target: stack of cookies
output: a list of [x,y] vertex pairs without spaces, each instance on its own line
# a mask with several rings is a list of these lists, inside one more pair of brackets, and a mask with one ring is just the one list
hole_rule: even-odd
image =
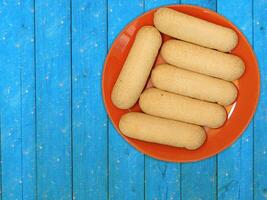
[[[229,53],[238,44],[238,37],[234,30],[167,8],[160,8],[154,14],[154,26],[144,26],[137,32],[136,37],[113,89],[111,98],[114,105],[121,109],[130,109],[139,99],[139,105],[143,113],[139,112],[130,112],[122,116],[120,120],[119,127],[122,133],[127,136],[144,141],[185,148],[192,150],[199,148],[205,142],[206,138],[205,127],[210,128],[218,128],[222,126],[227,119],[227,113],[224,107],[234,103],[238,94],[238,90],[232,81],[239,79],[245,71],[245,65],[241,58]],[[158,65],[152,69],[159,52],[166,63]],[[162,38],[160,33],[168,35],[176,39],[170,39],[162,44]],[[144,89],[150,74],[153,85],[153,88]]]

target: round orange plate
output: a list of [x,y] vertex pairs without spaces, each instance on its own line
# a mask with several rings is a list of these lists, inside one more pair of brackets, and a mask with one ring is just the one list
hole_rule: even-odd
[[[111,98],[111,91],[120,72],[125,60],[134,40],[136,32],[144,25],[153,25],[153,14],[156,10],[152,10],[135,19],[135,20],[125,27],[123,31],[119,35],[114,42],[107,56],[104,67],[102,81],[102,89],[105,106],[111,121],[117,130],[125,140],[137,149],[145,154],[158,159],[166,161],[179,162],[189,162],[196,161],[210,157],[220,152],[230,146],[243,132],[249,123],[256,109],[259,95],[260,78],[256,59],[252,49],[245,37],[233,24],[223,17],[212,11],[200,7],[185,5],[173,5],[168,7],[187,14],[206,20],[235,30],[238,35],[239,43],[232,53],[241,57],[245,63],[246,70],[243,76],[235,83],[239,90],[239,94],[235,103],[227,108],[228,114],[228,120],[220,129],[206,129],[207,133],[207,139],[203,146],[196,150],[192,151],[181,148],[173,147],[141,141],[126,137],[120,133],[118,126],[119,120],[122,115],[130,111],[141,111],[137,103],[132,109],[126,110],[117,109],[112,103]],[[164,62],[159,56],[156,63],[160,63]],[[166,35],[162,35],[165,41],[169,39]],[[148,83],[147,87],[152,84]]]

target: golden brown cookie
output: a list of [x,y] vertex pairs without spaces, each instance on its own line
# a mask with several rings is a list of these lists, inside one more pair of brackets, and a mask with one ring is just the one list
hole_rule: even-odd
[[171,36],[175,38],[206,47],[213,49],[216,49],[223,52],[228,52],[232,50],[236,46],[238,42],[238,37],[235,31],[229,28],[218,25],[199,18],[194,17],[174,10],[169,8],[160,8],[155,12],[154,17],[154,24],[159,31],[163,33]]
[[145,90],[140,97],[139,103],[141,110],[147,114],[164,118],[171,119],[198,125],[205,126],[211,128],[217,128],[223,125],[227,117],[225,109],[221,106],[215,103],[206,102],[168,92],[163,91],[155,88],[151,88]]
[[156,66],[152,71],[152,76],[151,76],[153,84],[156,88],[167,91],[186,96],[194,98],[211,102],[216,102],[224,106],[232,104],[235,100],[238,92],[237,89],[233,83],[220,79],[189,71],[170,65],[166,64],[162,64]]
[[177,147],[184,147],[188,149],[193,150],[199,148],[204,142],[206,138],[205,132],[203,128],[199,126],[180,122],[174,120],[170,120],[152,116],[141,113],[136,112],[132,112],[126,114],[121,117],[119,124],[119,128],[123,134],[129,137],[145,141]]
[[230,54],[221,52],[196,45],[177,40],[169,40],[164,43],[161,50],[161,54],[165,61],[168,63],[181,68],[215,77],[223,79],[228,81],[232,81],[237,79],[241,77],[244,72],[245,68],[244,62],[237,56]]
[[145,85],[149,75],[152,67],[157,56],[162,41],[161,36],[158,30],[152,26],[143,26],[138,32],[136,36],[135,40],[132,46],[117,80],[113,88],[111,98],[114,105],[119,108],[123,109],[127,109],[133,106],[137,101]]

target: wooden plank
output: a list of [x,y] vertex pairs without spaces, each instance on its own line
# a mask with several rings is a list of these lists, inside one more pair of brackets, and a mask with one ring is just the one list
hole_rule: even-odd
[[181,3],[180,2],[180,0],[164,0],[158,1],[160,0],[145,0],[145,11],[146,11],[162,6],[177,4]]
[[212,10],[216,10],[216,8],[217,0],[181,0],[181,3],[184,4],[188,4],[202,7],[207,8]]
[[216,199],[216,178],[217,180],[216,173],[216,159],[217,158],[213,157],[206,160],[198,162],[182,164],[181,169],[181,192],[182,196],[181,199],[206,199],[204,200]]
[[160,199],[164,200],[171,199],[176,200],[180,199],[180,164],[163,162],[146,156],[145,165],[145,199]]
[[[160,199],[162,200],[173,199],[177,200],[180,199],[180,164],[164,162],[145,156],[145,199]],[[145,0],[145,11],[150,10],[157,7],[165,5],[174,4],[178,4],[180,0],[163,0],[159,1],[155,0]]]
[[21,57],[21,66],[22,64],[21,73],[21,101],[22,105],[21,114],[22,118],[21,119],[22,148],[22,183],[23,191],[22,198],[28,200],[36,198],[36,151],[35,118],[35,69],[34,34],[34,0],[19,3],[19,0],[17,4],[21,5],[21,14],[22,22],[23,34],[22,38],[26,38],[25,39],[21,47],[22,48]]
[[[109,122],[109,189],[109,198],[113,200],[121,200],[128,199],[126,200],[144,199],[144,156],[124,141],[120,135],[116,131],[113,126],[111,122]],[[124,0],[108,0],[108,46],[110,47],[113,41],[116,36],[123,28],[127,24],[132,20],[143,12],[144,5],[142,0],[136,0],[131,2]]]
[[36,68],[37,122],[37,185],[38,198],[43,199],[72,199],[71,144],[71,69],[70,42],[71,38],[70,29],[70,1],[61,0],[57,1],[49,0],[46,1],[38,0],[35,2],[36,8]]
[[[218,155],[218,199],[232,199],[249,200],[253,199],[253,132],[253,124],[252,122],[241,138],[233,145],[230,148]],[[217,8],[218,12],[226,17],[234,23],[246,36],[249,41],[252,42],[252,0],[246,0],[245,2],[240,0],[234,0],[230,1],[226,4],[222,2],[218,1]],[[233,12],[233,8],[235,8],[235,12]]]
[[257,112],[256,112],[254,120],[254,199],[256,200],[267,199],[267,152],[267,137],[266,133],[267,127],[267,67],[267,62],[266,58],[267,52],[266,48],[267,42],[267,36],[266,32],[267,28],[267,14],[266,16],[267,8],[267,4],[265,0],[254,0],[253,15],[254,22],[253,20],[254,33],[253,37],[254,47],[258,60],[261,76],[261,94]]
[[108,198],[107,168],[107,117],[102,103],[101,84],[101,75],[104,61],[107,49],[107,0],[94,1],[79,0],[72,3],[72,82],[73,89],[72,94],[72,106],[73,115],[72,119],[73,131],[73,190],[75,199],[99,199],[104,200]]
[[[1,138],[2,134],[2,129],[1,122],[2,114],[2,110],[0,106],[0,181],[1,179],[0,184],[0,200],[2,200],[2,154],[1,156],[2,152],[1,154],[2,144],[1,140],[2,136]],[[2,88],[1,86],[3,85],[0,85],[0,90],[2,94]],[[0,103],[2,106],[1,102],[1,98],[0,101]],[[1,70],[0,68],[0,72],[2,72]]]
[[19,15],[20,7],[14,2],[1,2],[1,19],[0,23],[1,33],[0,51],[1,75],[0,81],[1,89],[0,101],[1,113],[1,151],[2,173],[2,199],[22,199],[22,184],[21,179],[22,175],[21,150],[22,146],[21,141],[21,85],[20,78],[21,68],[20,57],[22,40],[20,40],[21,21],[17,19]]
[[[216,157],[213,157],[206,160],[194,163],[181,164],[181,180],[182,178],[181,185],[181,199],[206,199],[204,200],[216,199],[217,192],[216,190],[217,186],[216,182],[217,178],[216,171],[217,168]],[[216,1],[202,0],[182,0],[181,3],[186,4],[192,4],[211,9],[212,10],[216,10]]]
[[7,199],[35,199],[35,130],[34,121],[35,117],[34,108],[34,98],[35,94],[34,83],[34,28],[33,1],[27,1],[23,2],[17,1],[2,1],[0,4],[0,15],[1,19],[0,24],[0,75],[0,85],[1,131],[1,185],[1,194],[0,198]]
[[247,129],[243,136],[234,144],[230,148],[219,154],[218,159],[218,199],[230,199],[251,200],[253,197],[253,153],[252,149],[253,143],[253,123],[247,128]]

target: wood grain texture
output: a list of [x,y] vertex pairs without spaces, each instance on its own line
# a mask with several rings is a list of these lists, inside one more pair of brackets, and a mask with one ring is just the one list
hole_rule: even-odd
[[216,182],[217,177],[216,176],[216,159],[213,157],[206,160],[198,162],[182,164],[181,175],[181,191],[182,199],[201,199],[205,200],[216,199],[216,195],[217,191]]
[[202,7],[207,8],[212,10],[216,10],[217,0],[181,0],[181,3],[184,4],[188,4]]
[[1,113],[1,160],[2,164],[1,168],[2,178],[2,199],[22,199],[22,191],[23,191],[21,178],[22,172],[22,157],[21,152],[22,146],[22,142],[21,138],[22,134],[21,113],[21,69],[22,65],[21,61],[21,45],[23,41],[20,36],[22,35],[21,31],[22,21],[16,18],[21,14],[19,6],[16,1],[12,1],[8,2],[1,2],[1,16],[0,27],[1,31],[0,54],[1,55],[0,59],[1,66],[6,66],[1,68],[1,97],[0,101]]
[[[112,200],[121,200],[128,199],[126,200],[144,199],[144,155],[139,152],[132,147],[125,141],[122,138],[116,131],[113,126],[111,122],[109,122],[109,198]],[[110,47],[117,34],[122,30],[124,26],[130,22],[136,17],[141,14],[142,14],[144,6],[142,0],[135,0],[130,2],[126,0],[108,0],[108,46]]]
[[[217,193],[217,170],[216,172],[217,166],[217,156],[199,162],[183,164],[181,166],[181,195],[182,199],[206,199],[204,200],[216,199]],[[181,3],[186,4],[190,4],[199,6],[211,9],[216,11],[216,1],[202,0],[182,0]]]
[[0,4],[0,148],[0,200],[31,199],[80,199],[127,200],[136,199],[169,200],[173,199],[194,200],[198,199],[239,200],[267,200],[267,133],[267,63],[266,59],[267,33],[267,4],[266,0],[234,0],[230,1],[202,0],[181,0],[182,4],[192,4],[216,10],[237,25],[253,45],[258,59],[261,75],[261,97],[255,117],[241,138],[219,155],[200,162],[183,164],[162,162],[141,154],[124,141],[108,120],[101,97],[101,76],[103,64],[108,48],[123,27],[145,11],[163,5],[179,3],[179,0],[101,0],[97,1],[79,0],[75,1],[67,0],[52,1],[30,0],[2,0]]
[[[22,199],[32,200],[36,198],[36,156],[36,132],[35,119],[36,115],[35,110],[35,51],[34,18],[34,0],[28,0],[30,1],[21,2],[20,5],[20,9],[22,13],[22,23],[23,35],[21,35],[21,39],[24,41],[21,46],[22,49],[21,54],[21,104],[21,133],[22,147],[21,151],[22,157],[22,174],[21,176],[23,193],[22,194]],[[18,3],[21,1],[16,1]]]
[[[180,199],[180,171],[180,164],[176,163],[170,163],[164,162],[145,156],[145,199],[155,199],[166,200],[171,199],[176,200]],[[145,0],[145,12],[152,9],[163,5],[176,4],[180,2],[179,0]]]
[[181,185],[180,180],[180,164],[163,162],[146,156],[145,165],[145,199],[158,199],[167,200],[169,199],[176,200],[180,199],[181,194],[180,189]]
[[72,107],[73,115],[72,119],[73,133],[73,190],[75,199],[99,199],[103,200],[108,199],[107,166],[107,118],[102,101],[101,86],[101,77],[102,69],[107,49],[107,0],[94,1],[79,0],[72,2]]
[[2,1],[0,4],[0,66],[0,84],[1,132],[1,191],[1,198],[6,199],[34,199],[36,195],[35,168],[35,118],[34,105],[35,101],[34,54],[34,24],[33,1],[29,0],[24,2],[16,1]]
[[[218,155],[218,199],[232,199],[249,200],[253,199],[253,121],[247,129],[241,138],[234,143],[230,148]],[[218,13],[222,14],[235,24],[245,35],[252,45],[252,0],[241,1],[239,0],[234,0],[226,4],[218,0],[217,9]],[[232,8],[235,8],[235,12],[233,12]]]
[[253,10],[253,23],[254,33],[253,37],[254,49],[257,55],[259,65],[260,69],[261,81],[261,93],[257,111],[254,118],[254,181],[254,200],[260,200],[267,199],[267,137],[266,133],[267,127],[267,62],[266,58],[267,52],[266,45],[267,47],[267,36],[266,32],[267,28],[267,4],[265,0],[254,1]]
[[39,199],[72,199],[71,146],[71,79],[70,22],[70,1],[61,0],[57,1],[49,0],[46,1],[36,0],[35,4],[36,18],[36,89],[37,103],[36,107],[37,115],[37,190]]

